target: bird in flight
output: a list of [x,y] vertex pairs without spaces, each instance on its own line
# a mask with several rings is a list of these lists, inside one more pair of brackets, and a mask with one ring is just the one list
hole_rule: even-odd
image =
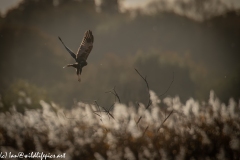
[[59,39],[62,43],[66,49],[75,60],[77,62],[73,64],[69,64],[63,67],[63,68],[68,67],[72,67],[76,68],[76,73],[78,77],[78,81],[80,82],[81,81],[80,76],[82,72],[82,68],[87,65],[87,63],[86,61],[93,47],[94,38],[92,34],[92,31],[88,30],[87,30],[84,35],[83,39],[80,45],[76,54],[67,47],[63,42],[60,37],[58,37]]

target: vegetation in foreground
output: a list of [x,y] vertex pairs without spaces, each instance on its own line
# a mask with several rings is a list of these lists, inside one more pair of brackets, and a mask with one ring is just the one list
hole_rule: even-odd
[[[44,101],[40,101],[41,109],[27,109],[23,114],[17,111],[16,112],[17,104],[10,109],[10,111],[0,113],[0,147],[2,152],[10,152],[15,153],[22,151],[25,153],[33,152],[56,153],[54,154],[66,153],[66,159],[78,160],[81,159],[158,159],[207,159],[238,159],[240,156],[240,106],[231,98],[228,105],[221,103],[219,99],[215,96],[213,91],[210,92],[210,97],[208,102],[199,102],[193,99],[188,99],[184,105],[177,96],[173,98],[169,97],[160,100],[154,92],[150,90],[150,99],[152,104],[147,110],[145,104],[139,103],[137,107],[133,104],[125,105],[126,104],[115,103],[113,109],[109,108],[100,107],[97,102],[90,104],[79,102],[71,109],[67,110],[60,108],[55,103],[48,103]],[[3,102],[0,106],[3,107]]]

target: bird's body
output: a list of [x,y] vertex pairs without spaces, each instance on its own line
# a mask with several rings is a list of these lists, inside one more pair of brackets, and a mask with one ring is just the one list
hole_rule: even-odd
[[91,31],[90,30],[86,31],[82,41],[78,50],[76,54],[71,51],[63,42],[59,36],[59,39],[62,43],[66,49],[75,60],[77,62],[73,64],[69,64],[63,67],[63,68],[68,67],[72,67],[76,68],[76,72],[78,76],[78,81],[80,81],[80,76],[82,72],[82,68],[87,65],[87,63],[86,61],[93,47],[94,38]]

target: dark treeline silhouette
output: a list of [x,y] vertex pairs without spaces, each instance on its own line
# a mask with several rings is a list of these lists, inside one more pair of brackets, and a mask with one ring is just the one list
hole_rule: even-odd
[[[172,96],[179,95],[183,100],[192,97],[202,100],[208,99],[209,92],[212,88],[225,103],[230,97],[239,98],[240,76],[239,54],[240,48],[240,18],[238,12],[234,10],[229,10],[221,15],[209,18],[206,14],[207,19],[201,22],[170,12],[158,12],[152,15],[145,15],[137,12],[135,18],[131,17],[131,12],[120,13],[118,0],[113,1],[105,0],[99,6],[95,6],[95,2],[86,0],[79,1],[71,0],[64,0],[54,1],[44,0],[38,1],[24,0],[18,7],[10,10],[5,17],[0,19],[0,92],[3,97],[9,92],[9,85],[16,83],[19,79],[45,90],[51,99],[63,105],[71,106],[74,100],[92,102],[97,99],[102,104],[112,103],[114,97],[104,93],[115,86],[124,103],[131,101],[146,101],[146,91],[141,81],[133,70],[137,68],[148,77],[150,88],[159,94],[163,93],[171,81],[173,71],[175,75],[175,81],[171,88],[165,96]],[[83,35],[87,29],[92,29],[95,38],[94,47],[88,59],[88,67],[84,68],[81,83],[76,82],[75,71],[71,69],[61,69],[67,63],[73,63],[72,59],[62,46],[57,37],[60,36],[73,51],[77,51]],[[192,3],[192,7],[196,7],[196,3]]]

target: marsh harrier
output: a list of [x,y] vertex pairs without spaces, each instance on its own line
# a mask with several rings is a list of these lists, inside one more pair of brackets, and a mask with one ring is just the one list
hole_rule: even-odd
[[62,43],[66,49],[75,60],[77,62],[73,64],[69,64],[63,67],[63,68],[68,67],[72,67],[76,68],[76,73],[78,77],[78,81],[81,81],[80,76],[82,72],[82,68],[87,65],[87,63],[86,61],[93,47],[94,38],[91,31],[90,30],[86,31],[82,41],[80,45],[76,54],[69,49],[63,42],[60,37],[58,37],[59,39]]

